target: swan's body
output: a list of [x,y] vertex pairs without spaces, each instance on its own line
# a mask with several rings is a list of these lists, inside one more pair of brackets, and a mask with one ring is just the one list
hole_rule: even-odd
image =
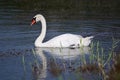
[[91,39],[94,37],[92,36],[84,38],[82,36],[73,34],[63,34],[59,36],[55,37],[48,41],[43,43],[43,39],[45,38],[46,32],[46,21],[44,17],[41,15],[39,14],[35,16],[32,20],[32,21],[31,25],[35,24],[35,23],[40,21],[42,25],[42,28],[41,33],[37,39],[36,38],[35,45],[37,47],[78,47],[85,46],[89,46],[90,42],[91,44]]

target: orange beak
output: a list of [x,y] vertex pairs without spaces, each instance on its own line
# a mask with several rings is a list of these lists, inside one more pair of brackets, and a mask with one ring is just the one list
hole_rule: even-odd
[[35,19],[33,17],[31,24],[31,26],[36,23]]

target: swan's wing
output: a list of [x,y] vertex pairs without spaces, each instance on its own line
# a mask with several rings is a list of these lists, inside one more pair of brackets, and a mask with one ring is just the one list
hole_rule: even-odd
[[43,44],[46,45],[48,47],[69,47],[73,45],[77,46],[76,45],[78,46],[79,43],[80,45],[80,38],[84,38],[83,37],[79,35],[69,34],[62,34],[62,35],[55,37],[48,41]]

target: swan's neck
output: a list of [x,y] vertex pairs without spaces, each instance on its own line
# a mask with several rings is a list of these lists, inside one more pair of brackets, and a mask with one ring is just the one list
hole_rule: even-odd
[[44,17],[41,17],[40,21],[42,25],[41,33],[37,39],[36,38],[35,45],[38,46],[36,45],[41,45],[45,37],[46,33],[46,21]]

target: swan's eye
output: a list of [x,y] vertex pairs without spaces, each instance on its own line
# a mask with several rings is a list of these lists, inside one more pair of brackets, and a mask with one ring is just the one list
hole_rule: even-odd
[[32,19],[31,26],[36,23],[36,17]]

